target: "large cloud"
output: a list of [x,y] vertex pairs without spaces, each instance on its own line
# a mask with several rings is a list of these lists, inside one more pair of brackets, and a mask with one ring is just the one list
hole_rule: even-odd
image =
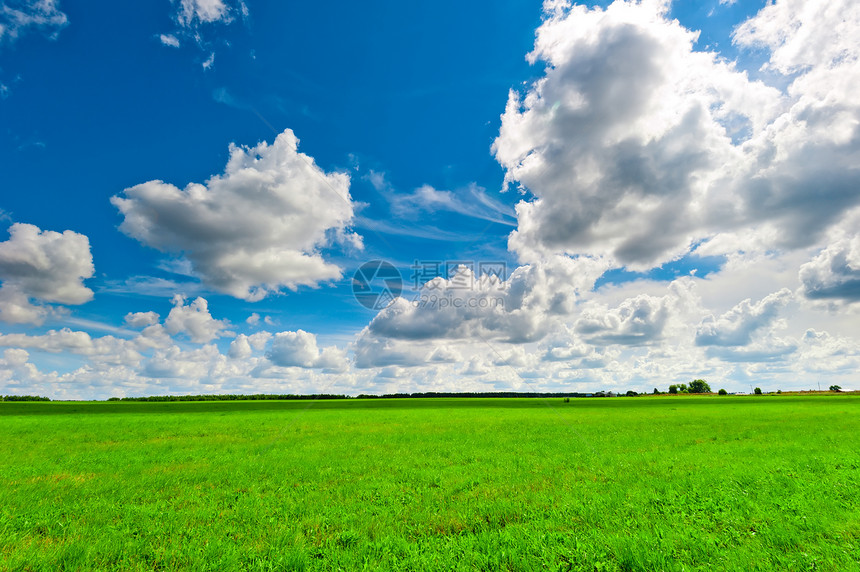
[[744,112],[729,96],[745,79],[711,54],[692,51],[695,34],[668,19],[651,5],[616,2],[605,10],[557,4],[539,30],[530,61],[544,60],[547,65],[545,76],[533,84],[524,99],[512,91],[493,152],[507,171],[506,181],[522,183],[537,198],[517,205],[519,228],[511,237],[510,246],[527,259],[549,252],[609,254],[628,266],[649,266],[687,251],[704,216],[698,208],[716,169],[731,159],[731,140],[716,116]]
[[152,181],[129,188],[111,200],[124,216],[120,230],[150,247],[184,256],[206,285],[220,292],[254,302],[282,288],[296,289],[300,285],[314,286],[323,281],[339,278],[342,273],[338,267],[324,260],[319,249],[339,240],[360,247],[360,239],[346,230],[353,217],[353,205],[349,193],[349,176],[339,173],[326,173],[313,163],[313,159],[297,151],[298,141],[291,130],[286,130],[270,145],[263,142],[252,148],[230,145],[230,157],[223,175],[215,175],[204,184],[190,184],[183,190],[162,181]]
[[860,48],[860,5],[850,0],[840,0],[833,2],[784,0],[767,6],[755,17],[742,24],[735,32],[734,41],[742,46],[764,47],[772,53],[764,67],[792,79],[785,93],[789,103],[784,111],[751,140],[745,151],[746,162],[736,181],[737,213],[747,219],[748,225],[763,220],[762,231],[770,237],[769,243],[783,249],[813,245],[840,219],[846,210],[860,204]]
[[93,292],[83,284],[83,280],[92,277],[94,270],[88,237],[68,230],[62,233],[40,230],[37,226],[15,222],[10,229],[10,239],[0,244],[0,320],[16,323],[41,323],[47,315],[48,309],[41,305],[33,305],[32,300],[63,304],[82,304],[93,298]]
[[524,260],[539,258],[549,252],[606,255],[631,268],[650,268],[686,253],[701,241],[717,237],[710,250],[725,253],[754,237],[760,247],[794,248],[814,244],[847,207],[860,203],[858,141],[858,37],[860,10],[855,2],[778,2],[738,29],[734,41],[743,46],[762,45],[773,51],[768,68],[793,78],[785,91],[753,81],[713,53],[693,50],[696,35],[666,17],[664,4],[615,2],[605,10],[552,2],[529,59],[547,62],[545,76],[531,84],[524,98],[512,92],[493,151],[505,169],[507,183],[519,182],[535,197],[517,205],[519,229],[510,236],[510,245]]

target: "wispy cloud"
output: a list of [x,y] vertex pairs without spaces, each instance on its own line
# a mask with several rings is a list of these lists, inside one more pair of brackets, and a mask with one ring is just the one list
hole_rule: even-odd
[[11,44],[30,30],[38,30],[44,33],[49,39],[55,39],[61,30],[68,25],[68,16],[59,9],[59,2],[55,0],[24,0],[24,1],[5,3],[0,4],[0,45],[5,42]]
[[421,223],[420,220],[437,215],[457,215],[467,218],[486,221],[512,227],[516,226],[514,211],[511,207],[492,197],[484,189],[475,183],[471,183],[454,191],[436,189],[429,185],[423,185],[408,193],[398,192],[389,181],[384,171],[369,170],[363,177],[385,200],[392,215],[385,219],[373,219],[369,217],[359,217],[356,222],[358,226],[370,229],[382,233],[437,241],[468,242],[476,241],[483,237],[481,233],[470,235],[460,231],[445,230],[434,224]]
[[107,280],[101,286],[96,288],[98,293],[135,295],[140,296],[162,298],[170,298],[177,293],[192,295],[202,291],[202,285],[197,282],[180,282],[152,276],[135,276],[122,280]]
[[159,34],[159,40],[163,45],[176,48],[180,47],[180,41],[175,35],[171,34]]
[[136,336],[138,332],[127,328],[119,327],[93,320],[72,317],[68,316],[61,320],[62,323],[82,328],[89,331],[99,331],[108,333],[119,336],[132,337]]
[[511,207],[489,196],[484,189],[473,182],[468,185],[455,191],[445,190],[438,190],[429,185],[423,185],[410,193],[401,193],[391,192],[387,193],[393,214],[400,216],[410,216],[426,213],[447,212],[515,227],[516,223],[514,211]]
[[467,235],[462,232],[445,230],[431,225],[416,225],[401,221],[393,221],[374,219],[361,216],[355,218],[355,225],[357,229],[365,229],[384,234],[409,237],[419,239],[438,241],[465,242],[477,241],[482,236],[478,234]]
[[213,48],[219,41],[213,30],[219,26],[228,26],[238,19],[246,21],[251,13],[243,0],[234,1],[230,0],[173,0],[174,10],[172,18],[176,26],[170,33],[163,33],[156,35],[162,45],[172,48],[178,48],[184,44],[190,43],[209,53],[207,59],[202,62],[203,69],[208,70],[213,67],[215,60],[215,53]]

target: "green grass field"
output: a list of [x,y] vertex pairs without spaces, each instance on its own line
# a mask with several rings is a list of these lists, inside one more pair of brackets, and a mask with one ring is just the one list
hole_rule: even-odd
[[0,403],[0,570],[860,570],[860,396],[741,396],[737,397],[661,397],[563,400],[509,399],[356,400],[304,402],[106,403]]

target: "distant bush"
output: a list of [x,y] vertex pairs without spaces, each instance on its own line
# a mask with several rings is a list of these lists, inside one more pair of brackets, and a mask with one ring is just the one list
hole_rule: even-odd
[[668,392],[671,394],[677,394],[678,392],[678,386],[673,384],[674,385],[670,385],[669,388]]
[[728,394],[727,390],[723,389],[720,389],[718,392],[719,395],[726,395]]
[[656,395],[660,394],[660,392],[656,386],[653,390],[653,394]]
[[831,385],[829,388],[830,391],[836,392],[840,392],[842,388],[838,385]]
[[780,388],[778,391],[777,389],[777,394],[782,394],[782,392]]
[[688,391],[691,393],[710,393],[711,389],[709,385],[705,380],[701,379],[696,379],[690,383]]
[[762,393],[762,391],[760,387],[756,387],[754,390],[754,393],[757,395],[761,395]]
[[631,397],[639,396],[637,392],[632,390],[628,390],[626,393],[626,396]]

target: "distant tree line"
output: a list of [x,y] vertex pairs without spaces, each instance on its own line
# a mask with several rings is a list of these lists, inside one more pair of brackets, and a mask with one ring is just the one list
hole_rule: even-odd
[[239,401],[262,400],[307,400],[330,399],[347,399],[350,397],[345,395],[323,394],[309,395],[287,394],[215,394],[211,395],[181,395],[159,396],[133,397],[110,397],[108,401],[160,402],[210,401]]
[[540,393],[538,392],[418,392],[416,393],[403,393],[376,395],[370,394],[361,394],[356,397],[359,399],[389,399],[408,398],[412,399],[421,398],[560,398],[600,396],[606,396],[604,392],[585,393],[573,392]]
[[[587,392],[433,392],[398,393],[377,395],[371,394],[359,394],[356,399],[389,399],[464,398],[562,398],[566,400],[573,398],[626,396],[635,397],[643,394],[631,390],[624,393],[617,393],[603,391]],[[153,402],[225,401],[301,400],[313,400],[354,399],[350,396],[339,394],[202,394],[198,395],[173,395],[130,397],[111,397],[106,401]],[[668,389],[668,394],[695,394],[712,393],[711,387],[705,380],[697,379],[688,384],[671,384]],[[25,395],[0,395],[0,401],[52,401],[48,397]],[[840,392],[842,387],[832,384],[829,391]],[[719,395],[728,395],[726,389],[719,389]],[[756,386],[754,394],[762,394],[762,390]],[[662,393],[655,387],[652,394],[657,395]]]
[[[611,394],[600,391],[591,393],[569,392],[542,393],[538,392],[423,392],[384,394],[380,395],[370,394],[359,394],[356,399],[393,399],[408,398],[412,399],[429,398],[554,398],[603,397]],[[178,395],[134,397],[111,397],[106,401],[163,402],[200,401],[234,401],[257,400],[298,400],[337,399],[354,399],[350,396],[338,394],[317,394],[313,395],[287,394],[215,394],[213,395]]]

